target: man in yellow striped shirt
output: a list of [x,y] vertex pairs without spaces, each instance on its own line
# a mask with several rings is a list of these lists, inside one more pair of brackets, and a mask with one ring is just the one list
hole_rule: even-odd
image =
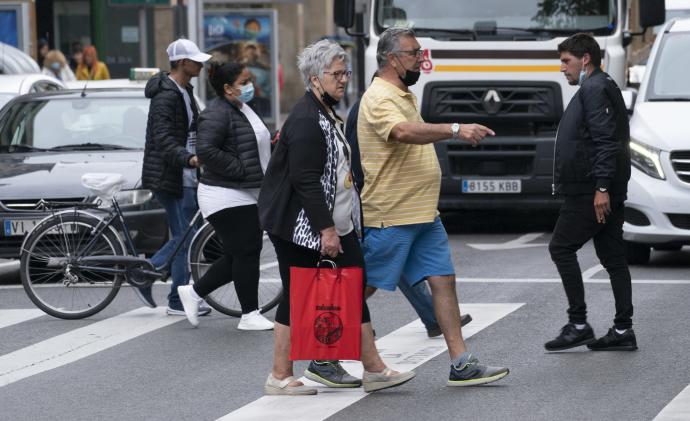
[[416,97],[407,89],[419,79],[419,68],[423,61],[421,49],[412,29],[391,27],[382,33],[377,48],[378,75],[361,99],[357,131],[364,177],[362,200],[365,227],[363,245],[367,277],[367,296],[371,295],[379,288],[394,291],[401,278],[412,286],[427,279],[431,288],[435,314],[448,346],[451,362],[448,386],[467,386],[489,383],[505,377],[509,372],[507,368],[482,365],[466,349],[460,326],[460,314],[455,288],[455,276],[447,234],[437,212],[441,173],[433,143],[451,137],[467,141],[475,145],[486,136],[495,134],[489,128],[476,124],[429,124],[424,122],[419,113]]

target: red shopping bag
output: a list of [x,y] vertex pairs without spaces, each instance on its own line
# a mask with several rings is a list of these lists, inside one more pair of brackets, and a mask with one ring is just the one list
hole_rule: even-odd
[[356,267],[334,268],[312,268],[290,267],[290,292],[291,360],[359,360],[361,347],[361,322],[363,295],[363,275],[362,268]]

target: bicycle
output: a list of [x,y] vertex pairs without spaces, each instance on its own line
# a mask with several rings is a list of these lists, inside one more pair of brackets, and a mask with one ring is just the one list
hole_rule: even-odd
[[[78,319],[91,316],[99,312],[112,302],[124,281],[135,287],[149,287],[156,281],[168,279],[170,263],[194,229],[203,218],[199,210],[186,229],[180,242],[161,268],[156,268],[145,258],[138,255],[115,195],[121,189],[124,179],[120,174],[84,174],[81,183],[99,198],[93,203],[76,202],[70,203],[40,200],[39,207],[51,212],[26,235],[21,248],[20,275],[24,289],[33,303],[48,315],[64,319]],[[193,282],[198,281],[215,259],[222,255],[222,245],[210,224],[206,221],[192,238],[187,258]],[[262,265],[259,287],[259,310],[263,313],[278,305],[282,292],[282,286],[276,273],[275,252],[265,237],[261,261],[274,259]],[[234,288],[229,282],[206,297],[207,304],[221,313],[236,317],[241,316],[241,311]],[[64,290],[57,292],[53,290],[61,284]],[[111,203],[104,207],[102,203]]]

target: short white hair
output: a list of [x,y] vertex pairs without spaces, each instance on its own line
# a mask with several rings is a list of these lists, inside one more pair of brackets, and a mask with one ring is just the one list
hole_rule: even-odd
[[306,89],[310,91],[310,80],[311,76],[316,75],[321,79],[323,76],[323,71],[331,66],[334,61],[343,61],[345,65],[349,67],[350,57],[340,45],[334,42],[324,39],[308,46],[298,55],[298,67],[301,73]]

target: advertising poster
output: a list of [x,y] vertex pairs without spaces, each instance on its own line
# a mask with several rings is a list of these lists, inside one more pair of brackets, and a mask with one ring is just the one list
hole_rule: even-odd
[[[252,104],[259,115],[267,121],[274,122],[278,111],[278,94],[276,90],[277,78],[277,50],[275,39],[277,29],[275,10],[230,10],[218,11],[208,10],[204,11],[203,23],[204,35],[204,46],[207,52],[213,55],[213,60],[221,62],[232,60],[245,63],[254,77],[255,99]],[[207,100],[211,98],[214,94],[211,89],[207,89]]]

